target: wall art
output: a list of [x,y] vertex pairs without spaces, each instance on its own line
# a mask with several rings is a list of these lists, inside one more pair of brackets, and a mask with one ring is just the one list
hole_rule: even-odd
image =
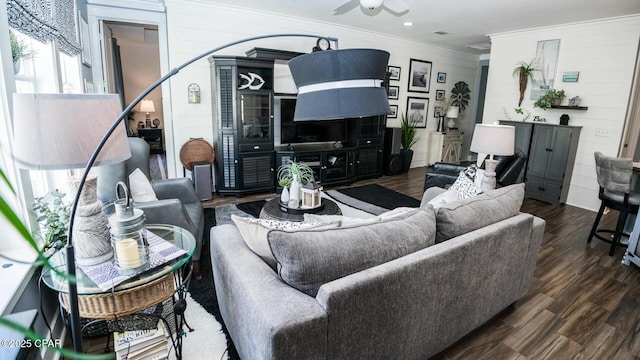
[[408,91],[413,92],[422,92],[429,93],[431,72],[432,66],[432,62],[428,61],[414,59],[410,59],[410,73],[408,87]]

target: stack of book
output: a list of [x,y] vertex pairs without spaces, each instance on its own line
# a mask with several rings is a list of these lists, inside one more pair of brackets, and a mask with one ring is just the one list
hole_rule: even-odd
[[165,329],[163,322],[160,320],[156,328],[149,330],[141,330],[118,332],[114,332],[114,347],[117,360],[163,360],[168,358],[169,351],[167,338],[169,334]]

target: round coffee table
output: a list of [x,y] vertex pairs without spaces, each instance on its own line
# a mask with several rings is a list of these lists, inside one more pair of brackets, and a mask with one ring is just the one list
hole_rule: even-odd
[[315,209],[296,209],[292,211],[280,204],[280,198],[273,198],[266,203],[261,210],[259,216],[260,219],[282,220],[289,221],[296,221],[300,222],[304,220],[304,213],[311,213],[319,215],[343,215],[337,204],[331,200],[324,198],[322,200],[323,208],[319,210]]

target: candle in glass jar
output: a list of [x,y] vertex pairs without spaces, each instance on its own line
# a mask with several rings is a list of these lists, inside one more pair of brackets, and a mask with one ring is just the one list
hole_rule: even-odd
[[135,268],[140,266],[140,258],[138,249],[138,245],[136,240],[132,238],[126,238],[116,243],[116,252],[118,264],[121,268]]

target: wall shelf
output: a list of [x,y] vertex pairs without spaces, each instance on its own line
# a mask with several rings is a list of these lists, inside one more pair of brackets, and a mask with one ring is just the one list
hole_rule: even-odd
[[575,106],[557,105],[551,105],[551,108],[559,109],[576,110],[588,110],[588,107],[584,106]]

